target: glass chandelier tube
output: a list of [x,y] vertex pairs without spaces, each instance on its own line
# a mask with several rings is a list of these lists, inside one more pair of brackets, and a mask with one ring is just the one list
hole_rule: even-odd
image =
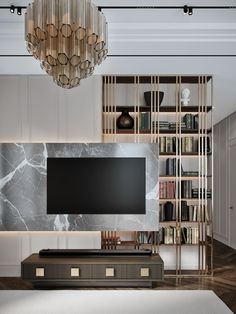
[[25,38],[27,50],[37,59],[40,61],[41,68],[49,75],[53,77],[53,81],[59,86],[65,88],[71,88],[79,85],[81,80],[88,77],[93,74],[94,67],[102,62],[107,57],[107,25],[105,17],[90,0],[34,0],[27,8],[25,15]]

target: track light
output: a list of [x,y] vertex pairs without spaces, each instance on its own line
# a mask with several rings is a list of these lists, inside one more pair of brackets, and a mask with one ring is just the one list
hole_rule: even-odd
[[12,5],[10,7],[10,12],[13,13],[15,12],[15,7],[16,6]]
[[188,13],[188,6],[186,4],[183,8],[183,11],[185,15]]
[[19,6],[17,9],[17,13],[18,15],[22,15],[22,10]]
[[191,7],[186,6],[188,5],[184,5],[183,9],[183,13],[186,15],[186,14],[191,15],[193,15],[193,8]]
[[194,8],[190,7],[188,9],[188,15],[193,15],[193,9]]

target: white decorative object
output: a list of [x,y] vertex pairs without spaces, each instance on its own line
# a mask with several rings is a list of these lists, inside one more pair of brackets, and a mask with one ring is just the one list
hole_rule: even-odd
[[182,106],[186,106],[188,105],[190,101],[190,96],[189,98],[190,94],[190,90],[188,88],[184,88],[183,90],[182,88],[181,95],[181,104]]

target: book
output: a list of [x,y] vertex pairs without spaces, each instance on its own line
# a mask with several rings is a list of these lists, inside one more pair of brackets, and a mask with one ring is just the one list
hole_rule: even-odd
[[185,123],[186,127],[186,129],[195,129],[195,124],[194,115],[189,113],[187,114],[183,117],[183,122]]

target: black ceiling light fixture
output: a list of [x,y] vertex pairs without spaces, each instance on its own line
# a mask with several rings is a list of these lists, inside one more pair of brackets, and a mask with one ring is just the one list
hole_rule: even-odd
[[12,5],[10,7],[10,12],[13,13],[15,12],[15,7],[16,6]]
[[188,15],[193,15],[193,8],[192,7],[188,7]]
[[188,12],[188,6],[186,5],[184,5],[183,10],[184,14],[186,15]]
[[185,15],[189,14],[187,15],[193,15],[193,7],[190,7],[186,5],[184,5],[183,10],[184,15]]
[[22,11],[21,7],[18,7],[17,10],[17,15],[22,15]]

